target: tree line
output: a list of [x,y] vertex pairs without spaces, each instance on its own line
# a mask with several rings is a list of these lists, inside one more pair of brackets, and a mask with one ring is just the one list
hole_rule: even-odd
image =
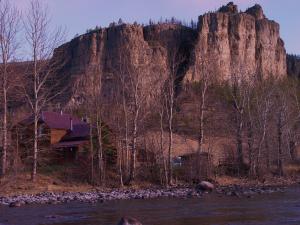
[[[64,31],[59,27],[52,30],[48,13],[47,7],[37,0],[31,1],[28,7],[29,8],[23,15],[10,1],[2,0],[0,3],[0,42],[1,48],[0,52],[1,58],[1,136],[2,143],[1,152],[1,173],[2,177],[6,175],[9,166],[7,157],[11,148],[10,131],[12,124],[16,121],[13,121],[14,110],[17,103],[21,102],[29,108],[34,118],[32,164],[31,176],[34,181],[36,178],[38,159],[38,142],[39,138],[38,129],[38,123],[42,109],[58,94],[56,90],[57,84],[53,75],[61,62],[54,60],[50,60],[53,54],[54,49],[58,47],[64,40]],[[18,63],[22,59],[20,55],[25,52],[27,63]]]

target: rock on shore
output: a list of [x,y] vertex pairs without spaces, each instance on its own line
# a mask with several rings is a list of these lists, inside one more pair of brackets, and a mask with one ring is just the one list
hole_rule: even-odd
[[134,218],[126,217],[124,217],[124,219],[123,217],[117,225],[142,225],[139,221]]
[[204,181],[200,182],[199,186],[198,184],[196,188],[203,191],[210,191],[210,192],[214,190],[214,188],[215,188],[213,184],[207,181]]

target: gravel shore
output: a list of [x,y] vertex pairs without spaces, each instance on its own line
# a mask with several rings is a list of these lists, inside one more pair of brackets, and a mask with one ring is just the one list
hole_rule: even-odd
[[[192,198],[190,197],[201,198],[206,192],[195,187],[175,187],[173,188],[161,189],[155,188],[138,190],[132,189],[115,189],[104,191],[80,192],[71,193],[67,192],[58,193],[46,192],[33,195],[22,195],[6,197],[0,197],[0,205],[4,205],[12,207],[19,207],[28,204],[56,204],[65,203],[73,201],[93,203],[117,200],[142,199],[150,199],[167,197],[172,198]],[[222,196],[243,197],[250,198],[255,195],[264,194],[268,194],[276,192],[284,192],[286,188],[284,187],[273,187],[269,186],[257,187],[245,187],[234,185],[230,186],[220,186],[215,189],[212,194],[217,194],[218,196]]]

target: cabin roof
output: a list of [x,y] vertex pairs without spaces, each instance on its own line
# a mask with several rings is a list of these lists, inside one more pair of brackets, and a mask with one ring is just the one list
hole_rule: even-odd
[[68,132],[62,139],[62,141],[74,140],[76,139],[89,137],[90,133],[90,128],[89,124],[85,123],[81,123],[79,124],[75,124],[73,125],[73,129]]
[[[39,123],[43,123],[47,125],[50,129],[54,129],[67,130],[67,134],[62,138],[62,142],[66,141],[70,141],[86,139],[89,135],[90,126],[89,124],[70,114],[54,112],[44,111],[40,113],[39,119]],[[35,116],[31,115],[20,122],[21,125],[26,126],[32,125],[34,121],[34,117]]]
[[[71,127],[71,119],[73,125],[80,124],[86,124],[78,118],[69,114],[53,112],[44,111],[40,114],[39,118],[39,122],[45,123],[49,128],[54,129],[58,129],[69,130]],[[20,122],[20,124],[25,125],[29,125],[33,123],[34,121],[34,117],[35,116],[31,115]]]

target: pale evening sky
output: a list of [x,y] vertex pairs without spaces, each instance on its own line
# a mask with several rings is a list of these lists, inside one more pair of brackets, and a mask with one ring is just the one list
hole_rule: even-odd
[[[140,23],[146,23],[152,18],[155,22],[161,18],[169,18],[173,16],[178,19],[188,21],[192,19],[197,20],[198,16],[210,10],[212,11],[229,2],[231,0],[40,0],[47,3],[52,19],[52,24],[66,27],[68,32],[67,40],[72,39],[77,34],[83,34],[89,28],[93,28],[97,25],[102,27],[107,26],[113,21],[117,22],[120,17],[125,22],[132,22],[136,21]],[[278,22],[281,26],[281,36],[285,42],[285,45],[288,53],[293,53],[300,54],[300,15],[299,11],[300,7],[300,0],[237,0],[233,1],[242,11],[258,2],[262,6],[267,17]],[[25,10],[30,0],[12,0],[20,9]]]

